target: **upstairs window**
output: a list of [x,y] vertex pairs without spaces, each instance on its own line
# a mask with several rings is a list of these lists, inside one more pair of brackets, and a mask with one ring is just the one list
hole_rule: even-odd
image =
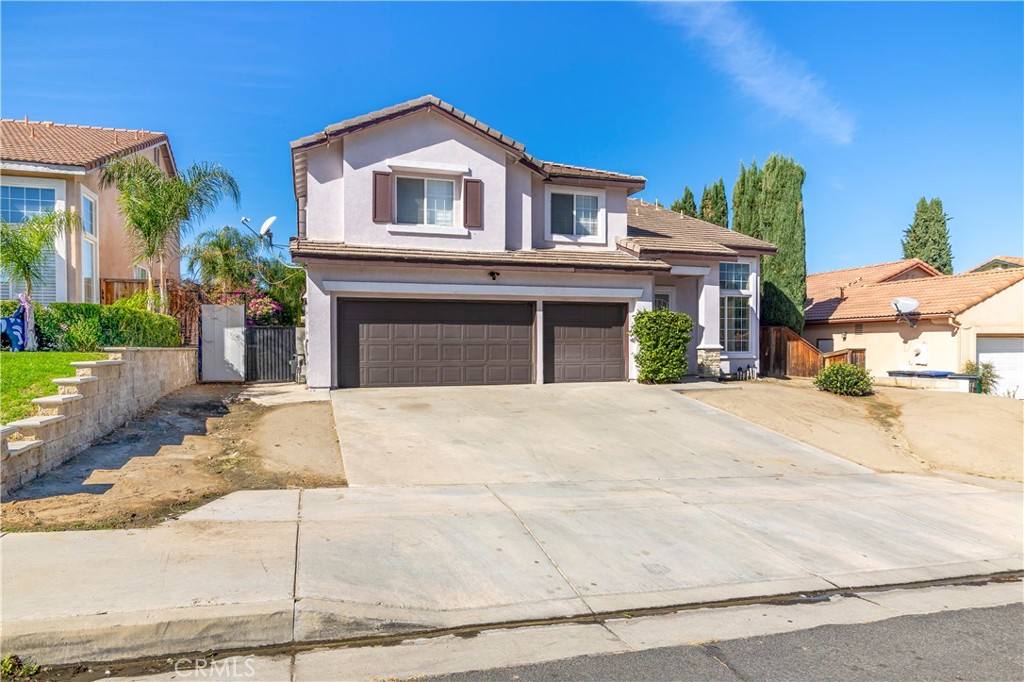
[[398,177],[396,181],[396,224],[420,225],[454,226],[454,182],[449,180]]
[[721,263],[719,272],[720,288],[730,290],[749,290],[750,270],[750,265],[746,263]]
[[550,222],[552,234],[557,235],[582,236],[595,236],[599,234],[599,205],[598,196],[589,194],[576,194],[558,193],[552,192],[551,197],[551,209]]

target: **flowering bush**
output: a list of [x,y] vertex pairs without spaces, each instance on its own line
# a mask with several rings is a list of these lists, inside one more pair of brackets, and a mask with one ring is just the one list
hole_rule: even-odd
[[206,297],[207,302],[222,305],[246,305],[246,322],[248,326],[258,326],[279,324],[283,308],[278,302],[271,299],[267,293],[259,290],[254,280],[245,290],[234,292],[220,292],[211,294]]

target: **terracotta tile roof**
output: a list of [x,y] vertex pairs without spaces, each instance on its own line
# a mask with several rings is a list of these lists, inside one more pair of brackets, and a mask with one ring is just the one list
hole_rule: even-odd
[[742,250],[770,254],[777,250],[774,245],[743,234],[642,201],[630,199],[627,203],[627,238],[619,243],[624,247],[635,252],[692,254],[710,256],[734,256]]
[[427,95],[406,102],[348,119],[328,126],[322,131],[291,142],[293,152],[322,144],[331,138],[339,137],[368,127],[427,109],[433,108],[468,126],[505,147],[536,171],[546,176],[627,182],[637,184],[644,184],[647,180],[642,176],[632,175],[578,166],[543,161],[526,153],[526,146],[433,95]]
[[[897,318],[890,302],[897,297],[909,297],[919,301],[919,307],[912,315],[924,317],[959,314],[1024,279],[1024,269],[997,270],[956,275],[936,275],[916,278],[884,281],[885,277],[878,277],[879,272],[899,273],[908,270],[896,268],[897,262],[876,266],[816,274],[808,277],[808,301],[805,310],[806,322],[811,323]],[[826,281],[836,282],[842,279],[835,274],[865,270],[875,274],[875,281],[863,281],[844,288],[842,298],[838,287],[825,286]]]
[[942,276],[942,273],[923,261],[915,258],[873,265],[856,267],[830,271],[808,275],[807,282],[807,295],[808,301],[826,300],[840,295],[840,287],[847,291],[854,287],[860,287],[878,283],[908,273],[912,270],[918,270],[922,275],[932,277]]
[[969,270],[969,272],[975,272],[986,266],[989,266],[1001,262],[1007,264],[1011,267],[1016,266],[1024,267],[1024,258],[1016,256],[997,256],[988,260]]
[[565,268],[585,270],[668,271],[671,266],[659,260],[641,260],[622,251],[611,250],[542,249],[526,251],[484,252],[451,251],[350,245],[332,242],[292,238],[290,244],[292,259],[299,261],[315,259],[401,262],[454,265],[501,266],[523,266]]
[[119,129],[7,119],[2,119],[0,130],[0,160],[9,161],[80,167],[90,171],[115,157],[136,152],[162,142],[168,142],[167,134],[151,131]]

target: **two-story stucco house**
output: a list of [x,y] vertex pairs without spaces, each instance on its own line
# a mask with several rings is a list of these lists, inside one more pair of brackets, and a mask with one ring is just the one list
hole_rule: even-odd
[[[2,119],[0,131],[0,216],[7,223],[17,223],[36,213],[57,210],[75,210],[82,216],[82,229],[75,234],[59,236],[43,268],[45,274],[40,282],[33,282],[33,298],[37,303],[70,302],[101,303],[102,280],[146,279],[145,266],[136,265],[118,205],[116,188],[101,186],[102,165],[113,159],[132,154],[144,154],[169,174],[175,173],[175,164],[167,135],[150,131],[116,129],[20,120]],[[0,281],[0,299],[11,299],[25,289],[23,283]],[[175,251],[164,261],[168,277],[178,278],[179,260]]]
[[541,161],[526,152],[525,146],[435,97],[428,96],[339,123],[291,143],[299,234],[290,243],[293,259],[307,265],[307,380],[311,387],[401,386],[628,380],[636,377],[629,323],[635,313],[658,305],[690,314],[695,323],[689,368],[715,375],[757,365],[759,256],[775,252],[773,245],[630,198],[645,187],[645,177]]

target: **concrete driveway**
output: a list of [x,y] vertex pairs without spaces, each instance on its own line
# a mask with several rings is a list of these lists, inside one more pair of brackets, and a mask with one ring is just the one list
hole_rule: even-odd
[[649,480],[869,473],[871,471],[674,393],[666,388],[624,383],[372,389],[333,392],[332,399],[349,486],[487,484],[554,481]]
[[50,662],[119,658],[416,633],[444,628],[575,617],[661,607],[1019,571],[1022,567],[1022,501],[1019,488],[966,484],[928,476],[879,474],[764,430],[662,388],[612,383],[607,385],[346,391],[332,395],[350,488],[237,492],[150,530],[7,534],[3,538],[3,648]]

